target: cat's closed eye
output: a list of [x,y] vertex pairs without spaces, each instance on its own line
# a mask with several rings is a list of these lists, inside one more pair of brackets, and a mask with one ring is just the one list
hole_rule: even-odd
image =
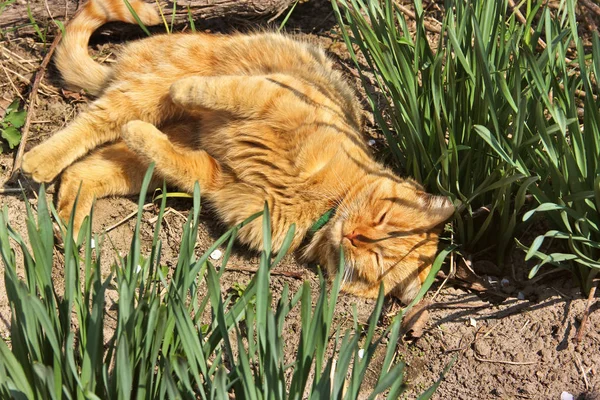
[[387,217],[388,213],[387,211],[386,211],[382,213],[378,220],[376,224],[378,226],[382,225],[385,221]]

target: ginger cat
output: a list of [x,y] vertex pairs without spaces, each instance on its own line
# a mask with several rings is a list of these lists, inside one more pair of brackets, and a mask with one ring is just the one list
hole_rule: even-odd
[[[94,62],[87,53],[87,45],[92,32],[108,21],[135,22],[122,0],[92,0],[86,3],[69,25],[54,58],[66,84],[73,88],[83,88],[98,98],[68,126],[24,155],[23,171],[37,182],[51,182],[63,171],[58,199],[59,216],[67,220],[80,184],[81,192],[74,222],[77,230],[96,197],[137,194],[150,161],[157,163],[152,185],[158,187],[163,181],[191,193],[197,180],[204,196],[227,225],[236,225],[268,203],[272,218],[273,249],[277,252],[292,222],[297,224],[291,251],[298,248],[317,219],[335,206],[337,211],[324,226],[309,238],[303,254],[307,260],[321,263],[332,277],[338,271],[340,245],[344,248],[346,266],[342,290],[361,296],[376,297],[382,281],[387,294],[398,296],[405,304],[414,298],[434,259],[442,223],[455,212],[449,199],[429,195],[415,182],[398,178],[373,158],[360,133],[360,108],[353,92],[320,48],[274,33],[212,35],[199,33],[159,35],[131,43],[121,53],[117,63],[110,67]],[[262,247],[260,218],[240,230],[238,240],[256,249]],[[139,0],[128,0],[146,26],[161,22],[155,7]]]

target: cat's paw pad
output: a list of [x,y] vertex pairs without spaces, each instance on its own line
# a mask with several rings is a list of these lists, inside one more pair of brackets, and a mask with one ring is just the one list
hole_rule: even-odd
[[196,106],[200,105],[202,99],[202,95],[205,91],[206,85],[208,79],[204,77],[193,76],[181,79],[172,84],[170,88],[170,97],[175,103],[183,107]]
[[21,169],[24,174],[39,183],[48,183],[55,179],[63,168],[59,164],[56,158],[52,156],[49,151],[43,149],[39,146],[24,154]]

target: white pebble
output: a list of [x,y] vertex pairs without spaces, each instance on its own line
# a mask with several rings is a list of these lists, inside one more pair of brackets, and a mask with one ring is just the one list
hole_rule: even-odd
[[216,249],[210,254],[210,258],[214,260],[219,260],[221,257],[222,256],[222,252],[218,249]]
[[469,317],[469,325],[475,327],[476,327],[477,323],[477,322],[473,317]]
[[525,298],[525,296],[523,292],[518,292],[517,297],[520,300],[524,300]]
[[497,282],[497,278],[492,276],[486,276],[487,280],[490,285],[495,285]]
[[373,139],[369,139],[371,140],[368,140],[368,145],[370,146],[374,146],[376,143],[377,142]]
[[134,272],[139,273],[142,269],[141,265],[138,264],[136,268],[136,271]]
[[358,354],[359,358],[361,358],[361,360],[364,356],[364,349],[359,349]]
[[562,391],[560,399],[563,400],[574,400],[574,396],[571,394],[565,391]]
[[90,248],[93,249],[95,248],[95,241],[92,237],[90,240]]

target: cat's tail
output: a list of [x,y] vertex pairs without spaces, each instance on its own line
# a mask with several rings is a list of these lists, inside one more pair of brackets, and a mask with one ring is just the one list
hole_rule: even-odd
[[[137,23],[124,0],[89,0],[78,12],[68,25],[63,38],[56,50],[55,61],[57,67],[61,74],[63,79],[68,86],[77,89],[85,89],[92,95],[99,95],[111,76],[111,68],[98,63],[91,58],[88,52],[88,42],[93,32],[107,22],[117,21]],[[129,3],[141,21],[146,25],[155,25],[161,22],[159,14],[153,6],[141,0],[129,0]]]

